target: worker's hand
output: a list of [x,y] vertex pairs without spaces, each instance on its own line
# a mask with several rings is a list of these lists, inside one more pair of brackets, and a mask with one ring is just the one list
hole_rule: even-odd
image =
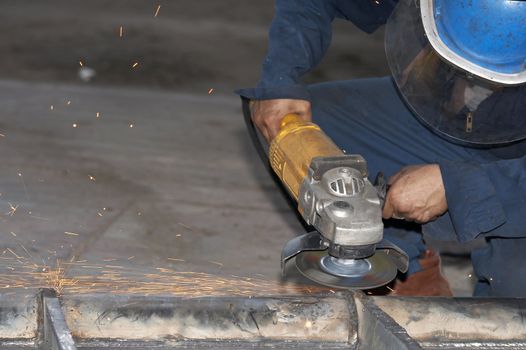
[[250,108],[253,121],[269,143],[278,134],[280,127],[280,122],[285,115],[292,113],[298,114],[303,119],[307,121],[312,121],[311,106],[310,102],[305,100],[285,99],[273,99],[271,100],[252,100],[250,103]]
[[397,218],[420,223],[425,223],[434,220],[447,211],[448,207],[442,178],[439,165],[435,164],[406,167],[389,179],[390,188],[387,195],[383,212],[384,219],[393,218]]

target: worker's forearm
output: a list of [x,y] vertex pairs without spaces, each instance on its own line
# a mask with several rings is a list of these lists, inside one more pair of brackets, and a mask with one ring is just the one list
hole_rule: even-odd
[[378,2],[366,0],[276,0],[276,12],[269,32],[269,49],[263,64],[262,76],[256,88],[238,90],[237,93],[247,98],[260,100],[277,99],[289,99],[310,100],[307,89],[301,82],[301,77],[315,67],[322,59],[330,44],[332,33],[332,22],[336,17],[346,19],[352,22],[361,29],[367,32],[372,32],[386,22],[397,1],[393,0],[383,0]]
[[309,100],[308,91],[300,81],[301,76],[309,71],[320,62],[330,43],[331,37],[331,23],[335,16],[335,10],[330,1],[322,0],[276,0],[276,12],[270,28],[268,52],[263,63],[261,79],[255,89],[246,89],[238,91],[244,97],[260,100],[285,98],[292,99]]

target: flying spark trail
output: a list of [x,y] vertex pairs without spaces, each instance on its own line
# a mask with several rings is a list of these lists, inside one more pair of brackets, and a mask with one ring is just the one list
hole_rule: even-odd
[[25,181],[23,176],[21,172],[18,172],[18,176],[20,177],[24,190],[25,194],[27,200],[30,201],[29,195]]
[[[262,278],[243,277],[234,275],[226,276],[215,275],[202,272],[180,271],[162,267],[136,267],[128,265],[132,257],[127,258],[127,266],[122,266],[117,263],[111,265],[90,263],[85,260],[77,260],[71,259],[67,263],[57,258],[53,264],[38,264],[24,247],[25,256],[10,248],[6,249],[14,256],[0,256],[0,289],[7,289],[11,290],[22,289],[53,288],[60,294],[106,293],[127,295],[131,294],[146,295],[167,295],[192,297],[211,296],[263,296],[289,294],[308,294],[326,292],[326,288],[295,285],[284,286],[278,282],[266,280]],[[115,262],[119,259],[107,259]]]
[[20,205],[13,206],[9,201],[8,204],[10,206],[10,210],[6,213],[6,215],[13,216],[16,212],[19,206]]
[[119,37],[121,37],[122,39],[123,35],[123,26],[120,26],[119,29]]
[[207,261],[210,263],[216,265],[220,267],[222,267],[225,265],[221,263],[220,262],[212,261]]
[[157,7],[157,8],[154,15],[155,19],[157,17],[161,8],[161,7],[160,3]]

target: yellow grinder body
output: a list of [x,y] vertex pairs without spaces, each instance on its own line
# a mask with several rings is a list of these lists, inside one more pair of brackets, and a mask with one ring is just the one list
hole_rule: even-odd
[[272,140],[269,150],[269,159],[271,166],[282,182],[291,194],[297,201],[301,184],[306,177],[313,158],[320,157],[326,157],[343,156],[344,154],[338,146],[323,132],[319,126],[311,122],[305,121],[298,115],[294,114],[288,114],[282,119],[279,134]]

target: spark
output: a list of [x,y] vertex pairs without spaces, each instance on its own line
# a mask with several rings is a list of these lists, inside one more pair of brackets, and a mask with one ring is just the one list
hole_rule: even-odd
[[13,206],[9,201],[8,204],[10,208],[10,209],[6,214],[6,215],[13,216],[16,212],[19,206],[20,205]]
[[185,260],[183,259],[171,258],[167,258],[167,260],[172,261],[181,262],[185,262]]
[[310,320],[307,320],[305,324],[305,328],[311,328],[313,324],[312,323]]
[[129,128],[133,128],[134,126],[134,124],[129,124]]
[[103,214],[99,212],[97,214],[101,217],[103,217]]
[[22,259],[24,258],[20,256],[15,253],[12,249],[8,248],[7,249],[8,251],[15,256],[16,259]]
[[24,180],[24,178],[21,172],[18,172],[18,176],[22,179],[21,180],[24,190],[25,195],[27,200],[29,201],[30,199],[29,200],[29,195],[26,184]]
[[67,235],[75,236],[79,236],[79,234],[74,232],[65,231],[64,233]]
[[11,232],[9,233],[15,237],[17,237],[16,233],[15,233],[11,231]]
[[392,292],[395,292],[394,289],[390,288],[392,287],[386,286],[386,288]]
[[54,109],[54,105],[50,105],[50,110],[53,111]]
[[88,174],[89,179],[92,181],[96,181],[95,177],[91,175]]
[[157,8],[154,15],[155,19],[157,17],[161,8],[161,7],[160,3],[157,7]]
[[131,260],[135,258],[135,256],[131,256],[127,258],[127,260]]
[[80,59],[79,63],[80,67],[83,67],[84,65],[82,61]]
[[213,261],[208,261],[209,263],[217,265],[220,267],[222,267],[225,265],[219,262]]
[[32,218],[40,220],[48,221],[51,219],[44,217],[37,216],[33,215],[30,215],[31,217]]
[[138,67],[139,63],[137,62],[136,62],[132,64],[132,68],[134,68]]
[[210,88],[208,91],[208,93],[209,95],[213,93],[214,92],[214,88]]
[[119,37],[121,37],[122,39],[123,35],[123,26],[120,26],[119,29]]
[[5,137],[5,134],[0,133],[0,137]]
[[96,112],[96,118],[100,118],[100,112]]
[[77,128],[78,126],[78,124],[77,123],[73,123],[72,126],[73,128]]
[[193,229],[187,225],[183,224],[185,223],[178,222],[177,224],[190,231],[193,231]]
[[69,105],[67,106],[71,105],[71,100],[68,100],[66,103],[66,105]]

